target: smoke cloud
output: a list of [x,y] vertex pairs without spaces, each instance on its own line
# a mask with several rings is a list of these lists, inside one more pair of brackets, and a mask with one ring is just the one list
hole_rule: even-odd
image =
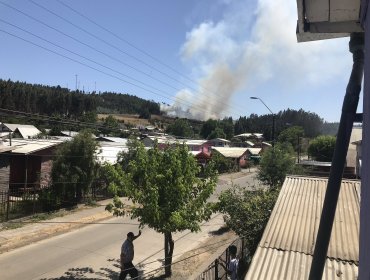
[[[217,22],[202,22],[186,34],[186,40],[181,49],[181,54],[184,62],[192,68],[198,82],[197,88],[193,89],[185,88],[177,93],[175,104],[162,109],[177,115],[204,120],[211,118],[221,118],[226,115],[231,115],[235,108],[230,106],[233,96],[238,92],[250,90],[271,81],[282,87],[294,87],[294,84],[305,83],[313,84],[320,83],[337,75],[346,67],[346,63],[338,60],[338,55],[343,57],[343,53],[337,53],[335,46],[339,42],[334,40],[313,42],[301,44],[297,43],[295,33],[297,14],[295,1],[273,0],[259,0],[253,5],[247,1],[238,1],[223,1],[225,9],[222,19]],[[184,99],[189,105],[184,107]],[[316,71],[319,64],[321,71]]]

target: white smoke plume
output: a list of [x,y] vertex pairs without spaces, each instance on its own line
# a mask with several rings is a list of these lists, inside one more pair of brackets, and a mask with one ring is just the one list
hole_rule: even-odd
[[[275,0],[258,0],[257,4],[253,6],[249,1],[236,1],[222,1],[226,7],[225,12],[221,20],[217,22],[208,21],[200,24],[187,33],[185,42],[182,47],[181,52],[184,62],[189,64],[197,77],[198,83],[197,90],[183,89],[177,93],[178,101],[167,109],[175,112],[184,107],[184,100],[191,104],[182,111],[189,117],[205,120],[209,118],[221,118],[226,115],[230,115],[235,109],[229,106],[235,93],[257,87],[259,84],[267,83],[273,79],[278,82],[281,87],[293,87],[299,83],[320,83],[341,73],[347,64],[339,59],[344,54],[332,47],[339,42],[334,40],[313,42],[301,44],[297,43],[295,33],[297,14],[295,1]],[[321,71],[316,71],[319,65]]]

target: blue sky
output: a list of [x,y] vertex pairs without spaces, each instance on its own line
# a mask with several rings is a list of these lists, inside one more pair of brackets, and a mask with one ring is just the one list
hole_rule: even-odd
[[[314,112],[328,121],[338,121],[345,89],[351,69],[351,57],[348,51],[348,38],[298,44],[295,37],[296,11],[296,1],[276,0],[189,0],[183,1],[163,0],[151,1],[137,0],[133,1],[61,0],[0,0],[0,78],[39,84],[54,85],[75,89],[77,76],[77,87],[85,92],[98,91],[110,91],[133,94],[143,98],[171,105],[162,107],[170,112],[202,119],[213,118],[248,116],[252,113],[267,114],[267,109],[257,100],[250,100],[250,96],[258,96],[275,112],[289,108]],[[61,4],[66,4],[111,32],[107,32]],[[25,42],[14,35],[29,41]],[[88,34],[75,26],[86,30]],[[28,42],[44,47],[37,47]]]

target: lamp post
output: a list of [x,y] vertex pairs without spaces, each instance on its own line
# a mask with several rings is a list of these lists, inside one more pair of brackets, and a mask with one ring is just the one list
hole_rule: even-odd
[[250,97],[250,99],[253,99],[261,101],[264,106],[269,110],[272,115],[272,145],[274,148],[275,142],[275,115],[272,111],[264,102],[261,98],[257,97]]

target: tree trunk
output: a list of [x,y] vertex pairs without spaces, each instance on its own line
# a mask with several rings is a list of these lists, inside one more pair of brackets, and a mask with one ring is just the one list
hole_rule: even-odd
[[164,261],[165,267],[165,275],[166,277],[170,277],[172,274],[171,266],[172,264],[172,259],[174,247],[174,242],[172,238],[172,234],[171,232],[167,232],[164,234],[165,240],[165,263]]

